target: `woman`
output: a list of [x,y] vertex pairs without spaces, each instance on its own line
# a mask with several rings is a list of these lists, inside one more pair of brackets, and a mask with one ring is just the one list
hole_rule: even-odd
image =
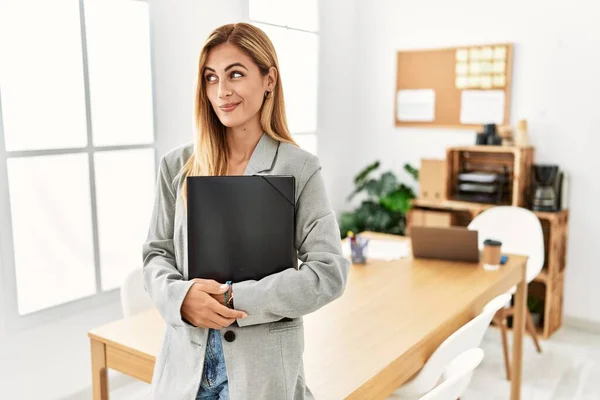
[[[292,139],[287,127],[281,82],[276,54],[273,45],[263,31],[249,24],[239,23],[220,27],[211,33],[200,54],[195,112],[198,131],[194,143],[173,149],[161,157],[155,202],[147,240],[143,245],[144,279],[145,286],[166,324],[162,347],[156,361],[152,384],[152,398],[161,400],[230,399],[272,400],[313,398],[305,383],[302,356],[304,345],[302,316],[312,312],[340,296],[344,291],[350,264],[342,255],[339,228],[327,196],[317,157],[299,148]],[[204,175],[254,175],[293,175],[296,179],[296,221],[295,246],[302,263],[298,270],[291,268],[258,281],[233,282],[229,287],[222,282],[200,279],[187,280],[186,177]]]

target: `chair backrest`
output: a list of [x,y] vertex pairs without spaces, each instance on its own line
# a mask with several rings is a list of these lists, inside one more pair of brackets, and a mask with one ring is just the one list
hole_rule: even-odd
[[544,240],[542,226],[537,216],[531,211],[520,207],[506,206],[497,206],[489,209],[476,216],[467,228],[478,231],[479,248],[483,248],[483,242],[487,239],[496,239],[502,241],[502,252],[528,256],[527,269],[527,282],[531,282],[542,270],[544,262]]
[[448,370],[452,372],[447,375],[448,379],[445,380],[421,398],[419,400],[455,400],[463,395],[471,380],[473,372],[480,364],[483,359],[484,353],[481,348],[474,348],[464,352],[455,358],[449,366]]
[[489,302],[477,316],[457,330],[440,345],[429,358],[421,370],[415,377],[400,388],[402,393],[409,393],[418,394],[427,393],[437,384],[448,365],[458,356],[467,350],[479,347],[485,333],[497,311],[509,303],[511,299],[511,295],[507,294],[502,294]]
[[153,304],[148,294],[145,289],[143,282],[143,273],[142,268],[136,268],[128,274],[123,283],[121,289],[121,304],[124,316],[127,317],[145,310],[152,308]]

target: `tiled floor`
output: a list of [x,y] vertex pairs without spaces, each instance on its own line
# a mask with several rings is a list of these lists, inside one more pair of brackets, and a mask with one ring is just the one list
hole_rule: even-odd
[[119,378],[120,384],[118,388],[110,391],[110,400],[148,400],[150,397],[150,385],[140,381],[135,380],[125,376]]
[[[571,328],[565,327],[553,335],[551,339],[541,342],[542,354],[537,354],[530,336],[524,337],[524,355],[522,393],[522,400],[600,400],[600,335],[581,332]],[[485,352],[484,360],[473,376],[470,386],[462,398],[464,400],[509,400],[510,382],[505,379],[504,364],[499,329],[489,328],[481,346]]]
[[[524,342],[524,368],[522,392],[522,400],[600,400],[600,335],[581,332],[574,329],[565,327],[552,336],[550,340],[541,342],[543,353],[537,354],[530,337],[526,336]],[[462,396],[462,400],[509,400],[510,382],[505,379],[503,359],[499,330],[491,327],[487,332],[482,344],[485,354],[483,362],[475,372],[467,392]],[[148,399],[149,385],[131,380],[131,384],[126,384],[111,392],[111,400],[127,400]]]

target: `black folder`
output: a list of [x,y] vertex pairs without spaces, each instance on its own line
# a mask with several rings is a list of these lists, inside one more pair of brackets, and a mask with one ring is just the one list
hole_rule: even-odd
[[187,177],[188,265],[188,273],[189,279],[197,278],[212,279],[222,283],[227,281],[238,282],[249,280],[259,280],[269,275],[291,268],[297,269],[297,255],[294,244],[295,228],[295,180],[294,176],[269,175],[247,175],[243,176],[197,176]]

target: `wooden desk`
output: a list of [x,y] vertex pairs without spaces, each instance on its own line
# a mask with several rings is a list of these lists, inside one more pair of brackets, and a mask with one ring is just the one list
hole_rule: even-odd
[[[344,296],[305,318],[305,370],[307,383],[317,399],[384,399],[403,383],[420,370],[430,355],[448,336],[478,313],[488,301],[517,285],[512,364],[511,399],[520,400],[522,368],[522,345],[527,289],[525,282],[526,256],[510,256],[508,262],[498,271],[490,272],[471,264],[409,258],[395,261],[371,261],[366,265],[353,265]],[[158,353],[164,324],[157,311],[153,309],[132,317],[117,321],[90,331],[94,400],[107,399],[106,368],[112,368],[147,382],[151,381],[155,357]],[[369,233],[370,237],[398,240],[409,240],[393,236]]]

